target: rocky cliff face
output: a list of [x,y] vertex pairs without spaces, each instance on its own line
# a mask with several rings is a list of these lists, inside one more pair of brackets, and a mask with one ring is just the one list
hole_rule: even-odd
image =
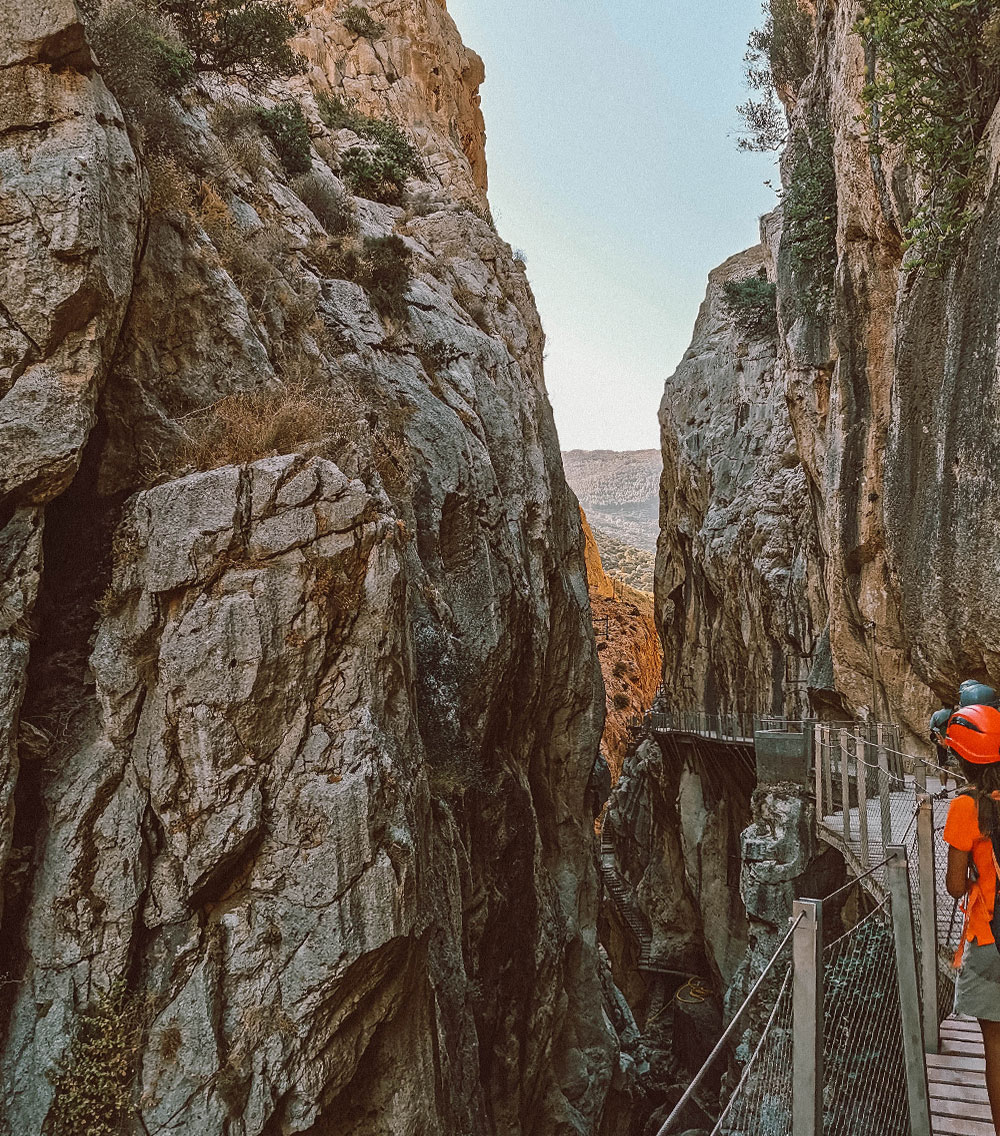
[[763,245],[734,256],[711,274],[706,298],[700,310],[691,347],[667,384],[660,410],[664,465],[661,487],[661,528],[656,567],[656,609],[664,650],[664,690],[669,704],[683,708],[796,715],[804,709],[805,659],[813,653],[822,596],[817,578],[818,541],[805,473],[791,425],[775,337],[741,330],[725,300],[725,284],[774,274],[779,218],[769,217],[762,224]]
[[[762,618],[761,585],[773,572],[754,566],[745,640],[727,632],[712,649],[710,628],[725,619],[726,598],[716,582],[745,562],[748,547],[737,526],[716,529],[718,542],[690,520],[726,510],[747,518],[758,507],[761,482],[748,470],[707,475],[711,462],[704,456],[688,480],[666,474],[663,498],[665,528],[658,571],[658,599],[666,639],[668,676],[686,696],[723,702],[751,694],[759,702],[778,704],[776,676],[781,654],[811,654],[816,707],[840,714],[900,718],[914,735],[924,735],[927,713],[965,676],[998,682],[998,610],[989,581],[997,556],[997,534],[990,510],[982,507],[997,476],[993,411],[997,398],[997,307],[993,263],[997,246],[997,129],[995,116],[980,143],[985,179],[971,203],[974,219],[945,273],[903,268],[902,228],[923,197],[900,149],[871,151],[861,95],[866,79],[865,46],[854,28],[861,11],[856,0],[817,4],[812,72],[787,97],[791,129],[782,167],[786,206],[782,232],[764,239],[776,256],[777,342],[751,349],[762,358],[749,405],[766,411],[758,425],[756,452],[788,457],[771,500],[777,512],[757,540],[776,534],[788,572],[784,619]],[[669,468],[713,430],[728,438],[734,410],[725,397],[700,416],[686,412],[698,399],[678,387],[699,386],[696,369],[732,376],[732,337],[720,326],[716,343],[708,343],[704,309],[692,350],[664,397],[664,448]],[[813,216],[830,222],[830,240],[787,215],[797,189],[823,198]],[[818,238],[805,255],[801,240]],[[732,377],[716,393],[735,390]],[[687,504],[695,485],[698,507]],[[686,541],[703,542],[688,554]]]
[[[359,223],[360,237],[400,236],[413,263],[405,314],[387,314],[330,259],[328,237],[248,118],[219,120],[218,106],[250,93],[212,79],[171,106],[177,147],[157,154],[109,92],[71,0],[5,10],[0,201],[3,276],[0,460],[0,857],[4,870],[0,1047],[3,1128],[31,1136],[91,1098],[80,1024],[87,1007],[101,1016],[125,1062],[109,1077],[130,1128],[150,1133],[588,1133],[598,1124],[616,1043],[602,1014],[595,939],[595,877],[583,797],[603,726],[578,512],[565,484],[541,371],[542,333],[523,270],[486,220],[479,59],[463,46],[442,0],[405,0],[372,8],[386,31],[374,41],[347,31],[334,4],[311,9],[300,46],[310,68],[283,88],[301,99],[314,145],[312,173]],[[346,140],[316,115],[317,94],[348,94],[366,114],[397,116],[421,150],[423,184],[399,207],[348,196],[333,171]]]

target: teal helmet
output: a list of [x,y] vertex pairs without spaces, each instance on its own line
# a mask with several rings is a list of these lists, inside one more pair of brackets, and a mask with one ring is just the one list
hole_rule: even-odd
[[996,690],[988,685],[967,680],[959,689],[959,707],[963,708],[974,705],[983,705],[997,707],[998,699]]
[[933,714],[930,720],[930,733],[933,740],[936,734],[943,738],[947,725],[949,719],[953,711],[947,708],[942,708]]

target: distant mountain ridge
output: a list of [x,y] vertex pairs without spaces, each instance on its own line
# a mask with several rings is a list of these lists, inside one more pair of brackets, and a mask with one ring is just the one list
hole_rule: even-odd
[[633,451],[585,450],[563,451],[563,462],[567,481],[576,494],[593,527],[627,545],[651,553],[655,552],[659,526],[659,484],[662,467],[662,454],[655,449]]

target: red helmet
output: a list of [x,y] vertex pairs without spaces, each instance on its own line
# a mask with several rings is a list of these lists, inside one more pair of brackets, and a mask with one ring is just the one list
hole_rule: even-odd
[[992,764],[1000,761],[1000,709],[985,705],[973,705],[962,708],[951,715],[946,730],[944,743],[962,758],[974,764]]

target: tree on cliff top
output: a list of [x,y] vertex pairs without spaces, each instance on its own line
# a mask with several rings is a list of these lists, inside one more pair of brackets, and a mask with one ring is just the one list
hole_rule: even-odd
[[304,59],[291,48],[289,41],[305,29],[305,20],[289,0],[166,0],[162,7],[174,20],[194,59],[195,69],[237,77],[251,83],[260,83],[301,73],[305,66]]
[[796,0],[768,0],[763,4],[764,24],[750,33],[747,52],[744,57],[746,81],[751,90],[762,93],[760,97],[753,97],[736,109],[744,121],[745,135],[737,142],[741,149],[755,151],[777,150],[784,140],[787,128],[783,109],[775,95],[786,101],[793,98],[812,68],[814,55],[814,32],[812,18]]

